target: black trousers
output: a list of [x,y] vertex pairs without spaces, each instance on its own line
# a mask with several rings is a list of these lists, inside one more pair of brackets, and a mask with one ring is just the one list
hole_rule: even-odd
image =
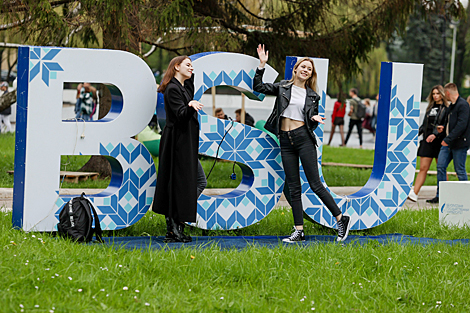
[[302,163],[305,174],[312,190],[328,208],[334,217],[342,214],[333,198],[321,182],[318,169],[317,156],[316,148],[312,139],[309,134],[306,125],[291,131],[280,131],[280,142],[282,161],[285,173],[286,181],[290,191],[291,203],[294,219],[294,224],[297,226],[303,225],[303,209],[301,200],[302,188],[300,178],[299,158]]
[[356,120],[354,119],[350,119],[349,123],[349,127],[345,142],[346,145],[348,141],[352,132],[354,126],[356,126],[359,137],[360,145],[362,146],[363,141],[362,140],[362,123],[361,119]]

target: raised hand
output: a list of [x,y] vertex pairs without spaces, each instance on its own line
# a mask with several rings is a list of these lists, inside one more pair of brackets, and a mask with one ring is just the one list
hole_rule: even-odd
[[260,67],[263,68],[267,62],[268,60],[268,55],[269,51],[265,51],[264,43],[263,45],[259,44],[257,48],[257,52],[259,57],[260,63]]

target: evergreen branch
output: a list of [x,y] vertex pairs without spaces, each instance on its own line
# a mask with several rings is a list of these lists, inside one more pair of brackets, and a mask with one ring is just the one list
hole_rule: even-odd
[[156,43],[143,39],[141,39],[140,42],[148,44],[156,47],[159,48],[176,53],[178,55],[182,55],[178,52],[181,50],[187,50],[191,48],[193,46],[188,46],[176,48],[172,48],[166,47],[163,45]]
[[[27,11],[29,10],[27,6],[20,1],[14,1],[12,5],[10,1],[10,4],[5,5],[0,11],[0,13],[5,13],[8,9],[8,12],[22,12]],[[53,7],[73,2],[77,2],[77,0],[57,0],[59,1],[54,1],[50,2],[51,7]],[[10,10],[10,8],[12,8],[15,10]]]
[[33,16],[29,16],[29,17],[20,21],[13,22],[8,24],[0,25],[0,31],[9,29],[13,28],[18,27],[30,21],[32,17]]
[[245,7],[247,6],[244,6],[240,0],[237,0],[238,3],[247,13],[256,18],[264,21],[273,21],[273,19],[268,18],[264,18],[257,15],[252,12]]

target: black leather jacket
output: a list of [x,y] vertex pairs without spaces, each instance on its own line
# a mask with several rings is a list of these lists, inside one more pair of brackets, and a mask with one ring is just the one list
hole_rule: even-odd
[[[280,119],[281,115],[290,103],[292,82],[284,80],[278,83],[263,83],[262,79],[265,69],[261,69],[257,68],[253,83],[253,90],[264,94],[277,96],[276,97],[274,108],[265,125],[264,128],[278,137],[280,129]],[[304,109],[304,122],[315,145],[317,145],[315,136],[313,132],[318,125],[318,122],[311,120],[312,116],[318,115],[318,108],[320,97],[314,90],[307,86],[306,87],[306,95],[307,93]]]
[[442,126],[446,127],[447,121],[447,107],[443,104],[441,104],[438,109],[438,110],[437,114],[435,118],[435,122],[432,126],[432,132],[428,131],[429,122],[429,114],[431,110],[426,111],[423,122],[419,129],[419,135],[423,134],[424,140],[430,135],[433,134],[435,135],[437,139],[442,140],[445,136],[445,132],[439,133],[437,130],[437,126]]

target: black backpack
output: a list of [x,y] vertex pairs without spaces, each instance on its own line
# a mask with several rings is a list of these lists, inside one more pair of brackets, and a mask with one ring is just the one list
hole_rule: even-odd
[[357,117],[357,118],[361,119],[365,118],[366,114],[366,107],[364,103],[358,98],[352,100],[356,101],[357,105],[355,108],[355,113]]
[[[85,196],[85,192],[79,197],[75,197],[64,205],[59,215],[59,223],[57,224],[58,234],[65,238],[69,238],[77,242],[88,242],[92,241],[94,232],[98,241],[102,242],[102,232],[99,219],[95,209],[89,200]],[[92,224],[94,218],[95,226],[93,229]]]

